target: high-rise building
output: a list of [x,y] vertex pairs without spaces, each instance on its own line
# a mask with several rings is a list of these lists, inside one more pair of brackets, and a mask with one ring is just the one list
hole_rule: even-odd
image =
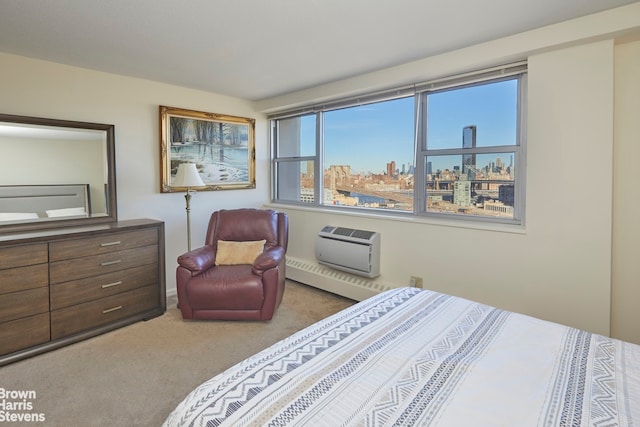
[[387,176],[390,177],[394,176],[396,173],[396,166],[395,161],[390,161],[392,162],[387,163]]
[[[476,146],[476,140],[477,128],[474,124],[463,128],[462,146],[464,149],[475,148]],[[475,179],[476,154],[463,154],[462,165],[463,163],[463,173],[470,174],[474,175],[468,178],[472,180]]]
[[460,206],[471,206],[471,182],[465,179],[461,179],[454,182],[453,191],[453,203]]

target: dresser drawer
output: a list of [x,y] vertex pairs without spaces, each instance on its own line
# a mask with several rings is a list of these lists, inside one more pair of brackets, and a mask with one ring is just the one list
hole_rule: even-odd
[[158,231],[154,228],[126,232],[106,234],[87,238],[63,240],[51,242],[49,248],[49,261],[56,261],[101,254],[156,244],[158,243]]
[[0,270],[17,267],[48,263],[48,247],[46,243],[38,243],[36,244],[29,244],[16,246],[12,246],[0,248]]
[[148,286],[127,292],[58,310],[51,311],[51,335],[53,340],[117,321],[136,314],[151,310],[159,305],[158,286]]
[[95,276],[148,264],[157,264],[158,260],[158,247],[153,245],[114,252],[110,253],[54,262],[50,263],[49,267],[50,279],[50,284],[54,284]]
[[49,286],[48,285],[48,264],[39,264],[30,266],[13,268],[4,270],[0,270],[0,295],[29,289]]
[[0,354],[6,354],[10,353],[50,341],[49,317],[49,313],[44,313],[0,324]]
[[148,285],[153,285],[157,283],[159,279],[158,263],[154,263],[137,267],[97,276],[56,284],[51,286],[51,309],[55,310],[81,303],[102,298]]
[[0,295],[0,322],[4,322],[30,316],[36,314],[45,313],[49,311],[49,287],[40,288]]

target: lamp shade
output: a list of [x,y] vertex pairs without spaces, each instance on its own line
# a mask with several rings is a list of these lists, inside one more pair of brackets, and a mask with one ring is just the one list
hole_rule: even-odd
[[206,186],[200,177],[195,164],[191,163],[183,163],[179,165],[177,173],[172,186],[183,187],[202,187]]

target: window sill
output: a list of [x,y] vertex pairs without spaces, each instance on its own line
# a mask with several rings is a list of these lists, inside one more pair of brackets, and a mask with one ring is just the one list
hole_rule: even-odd
[[472,221],[464,219],[451,219],[416,216],[409,213],[405,214],[401,214],[394,212],[371,212],[360,209],[356,209],[346,208],[347,209],[299,205],[301,204],[272,202],[264,205],[267,208],[278,210],[291,210],[321,213],[335,215],[340,215],[389,221],[401,221],[409,223],[430,225],[434,226],[459,228],[517,234],[526,234],[526,228],[522,225],[514,225],[489,222],[476,221]]

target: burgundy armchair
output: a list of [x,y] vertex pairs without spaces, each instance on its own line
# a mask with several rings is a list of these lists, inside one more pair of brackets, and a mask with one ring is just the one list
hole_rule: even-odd
[[[238,209],[234,210],[222,210],[212,213],[205,238],[205,245],[179,256],[176,274],[178,299],[178,303],[183,319],[270,320],[282,300],[285,283],[285,258],[288,242],[288,218],[286,214],[272,210],[252,209]],[[250,265],[247,260],[230,260],[237,253],[247,258],[244,250],[233,250],[239,242],[245,242],[255,250],[257,242],[264,240],[264,249]],[[261,251],[261,243],[257,243]]]

